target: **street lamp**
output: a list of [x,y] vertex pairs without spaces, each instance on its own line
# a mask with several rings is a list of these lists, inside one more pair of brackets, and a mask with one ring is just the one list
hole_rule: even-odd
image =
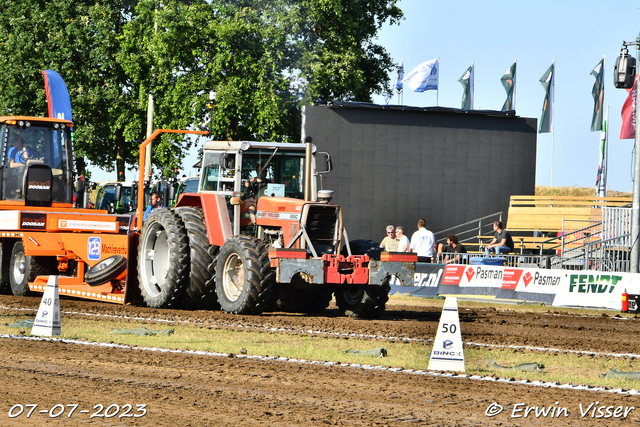
[[[636,109],[634,120],[635,130],[634,159],[634,174],[633,189],[631,235],[631,249],[630,270],[633,274],[640,272],[639,266],[640,244],[639,238],[640,234],[640,127],[637,123],[638,115]],[[636,59],[632,57],[628,54],[627,46],[636,46],[637,50],[640,45],[640,38],[636,38],[636,42],[623,42],[623,47],[614,67],[614,87],[629,89],[633,88],[636,75]],[[638,89],[636,85],[636,106],[638,105]]]

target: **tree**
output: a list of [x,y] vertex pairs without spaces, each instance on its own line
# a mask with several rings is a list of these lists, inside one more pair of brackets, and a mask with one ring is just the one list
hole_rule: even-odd
[[[175,1],[163,2],[161,8],[152,1],[139,2],[135,19],[128,23],[124,35],[122,64],[137,85],[153,92],[156,101],[156,123],[171,127],[202,126],[205,117],[213,113],[212,133],[221,138],[284,141],[300,141],[300,106],[321,99],[351,99],[371,102],[371,93],[384,93],[392,61],[384,49],[371,41],[385,22],[396,23],[402,18],[402,12],[395,6],[396,0],[332,0],[295,1],[287,0],[213,0],[185,2]],[[155,158],[159,163],[176,167],[188,146],[182,146],[179,137],[165,139],[155,150]],[[303,100],[290,91],[292,75],[297,74],[309,82]],[[217,92],[217,103],[213,112],[206,107],[210,90]],[[140,53],[140,40],[151,40]],[[158,33],[153,33],[153,21],[158,23]]]
[[41,1],[34,0],[6,1],[0,2],[3,11],[0,15],[0,65],[0,114],[47,115],[46,99],[41,69],[52,69],[58,72],[66,82],[71,99],[75,133],[77,168],[80,173],[86,173],[85,157],[97,166],[112,170],[115,164],[118,171],[124,172],[125,163],[133,163],[136,158],[139,141],[125,138],[132,117],[140,113],[140,107],[130,101],[138,91],[115,59],[118,49],[117,37],[127,20],[131,18],[136,0],[102,1],[80,1],[70,2],[61,0]]
[[[146,111],[149,92],[155,96],[154,128],[202,127],[207,117],[212,116],[211,127],[217,138],[287,141],[300,141],[300,106],[317,100],[342,99],[370,101],[372,93],[383,93],[392,62],[384,48],[373,43],[373,38],[384,23],[396,23],[403,17],[396,0],[194,0],[190,1],[122,0],[83,0],[72,2],[60,0],[0,0],[0,114],[46,115],[46,102],[41,69],[54,69],[64,78],[70,93],[74,121],[77,170],[85,173],[85,159],[124,178],[125,169],[137,166],[139,146],[146,134]],[[163,170],[178,168],[191,141],[179,135],[170,135],[155,143],[153,162]],[[302,99],[290,91],[291,80],[297,76],[303,77],[308,83]],[[218,92],[214,110],[207,107],[210,91]]]

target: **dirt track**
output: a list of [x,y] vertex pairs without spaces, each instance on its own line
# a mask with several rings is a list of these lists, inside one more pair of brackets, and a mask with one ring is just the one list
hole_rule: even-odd
[[[138,350],[91,347],[69,344],[0,338],[0,383],[2,387],[0,425],[85,425],[285,425],[534,425],[595,425],[603,422],[591,416],[591,411],[581,418],[580,403],[584,410],[594,401],[599,406],[640,407],[640,397],[597,392],[545,388],[533,386],[334,366],[311,365],[294,362],[248,360],[235,358],[146,352]],[[640,341],[633,339],[640,330],[640,319],[619,320],[607,315],[596,317],[577,317],[558,313],[538,314],[475,308],[468,310],[461,302],[460,313],[464,342],[541,346],[575,350],[640,354]],[[139,317],[189,320],[204,324],[289,328],[293,331],[307,329],[427,340],[434,337],[440,315],[440,309],[394,306],[378,320],[361,320],[339,317],[336,309],[327,310],[322,316],[304,316],[275,313],[258,316],[232,316],[219,312],[191,312],[128,307],[62,299],[61,310]],[[568,415],[552,419],[535,416],[533,412],[526,418],[511,418],[514,404],[540,407],[566,407]],[[112,418],[90,418],[96,405],[128,404],[134,405],[129,415],[136,414],[136,404],[146,404],[147,414],[139,418],[128,417],[118,418],[125,410],[111,406]],[[19,298],[2,295],[0,306],[38,308],[39,298]],[[79,404],[76,412],[68,419],[70,408],[66,408],[63,416],[53,419],[38,410],[51,408],[57,405]],[[16,404],[39,404],[28,419],[26,413],[11,419],[8,412]],[[496,417],[488,417],[485,412],[494,401],[505,409]],[[639,409],[630,411],[624,423],[640,423]]]

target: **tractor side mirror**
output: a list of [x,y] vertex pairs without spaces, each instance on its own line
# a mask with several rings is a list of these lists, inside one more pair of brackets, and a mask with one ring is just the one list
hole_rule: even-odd
[[328,152],[319,152],[316,156],[316,172],[320,174],[324,174],[330,172],[333,168],[333,167],[330,155]]

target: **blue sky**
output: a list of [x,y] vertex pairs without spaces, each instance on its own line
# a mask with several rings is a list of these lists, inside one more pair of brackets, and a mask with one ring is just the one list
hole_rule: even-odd
[[[600,132],[590,132],[594,101],[591,93],[595,79],[590,73],[605,54],[605,108],[609,105],[609,160],[608,189],[622,191],[632,191],[633,140],[620,140],[621,110],[627,91],[613,87],[613,69],[623,41],[634,41],[640,29],[640,3],[626,0],[612,3],[600,1],[555,1],[543,0],[532,2],[490,0],[483,2],[464,0],[453,2],[439,2],[420,0],[401,0],[397,3],[407,18],[398,25],[384,27],[377,42],[385,47],[397,63],[404,57],[405,73],[426,60],[440,58],[439,91],[413,92],[407,87],[403,94],[403,104],[414,106],[438,106],[460,108],[463,90],[458,80],[471,63],[475,62],[474,108],[500,110],[506,98],[500,79],[517,57],[516,112],[519,116],[540,119],[545,93],[539,80],[555,58],[556,81],[555,92],[555,134],[538,134],[536,185],[551,185],[552,137],[554,148],[553,186],[594,187],[598,165]],[[375,96],[374,102],[384,104],[384,96]],[[636,48],[630,48],[630,55],[637,56]],[[391,104],[398,104],[398,96],[394,95]]]
[[[605,107],[609,105],[609,160],[608,189],[622,191],[632,191],[632,176],[633,140],[620,140],[621,109],[627,95],[625,90],[613,88],[613,68],[623,41],[632,41],[638,36],[640,28],[640,3],[627,0],[611,3],[590,0],[578,1],[556,1],[542,0],[535,2],[489,0],[484,2],[465,0],[454,2],[438,2],[423,0],[401,0],[397,3],[406,16],[400,25],[386,26],[380,31],[377,43],[383,46],[398,64],[404,57],[405,73],[423,61],[440,57],[439,91],[413,92],[407,88],[403,93],[402,104],[414,106],[438,106],[460,108],[463,90],[458,80],[471,63],[475,62],[474,108],[500,110],[506,98],[500,79],[516,58],[518,63],[516,89],[516,113],[520,116],[540,119],[545,93],[539,80],[555,58],[556,70],[554,135],[538,134],[536,184],[551,185],[552,138],[554,147],[554,186],[594,187],[598,165],[600,132],[590,132],[594,102],[591,93],[595,78],[589,74],[605,54]],[[194,154],[184,160],[186,175],[193,175]],[[94,180],[115,178],[115,173],[108,175],[102,171],[94,171]],[[374,96],[374,102],[384,104],[384,96]],[[630,48],[630,55],[637,56],[636,48]],[[398,96],[394,95],[391,103],[398,104]]]

